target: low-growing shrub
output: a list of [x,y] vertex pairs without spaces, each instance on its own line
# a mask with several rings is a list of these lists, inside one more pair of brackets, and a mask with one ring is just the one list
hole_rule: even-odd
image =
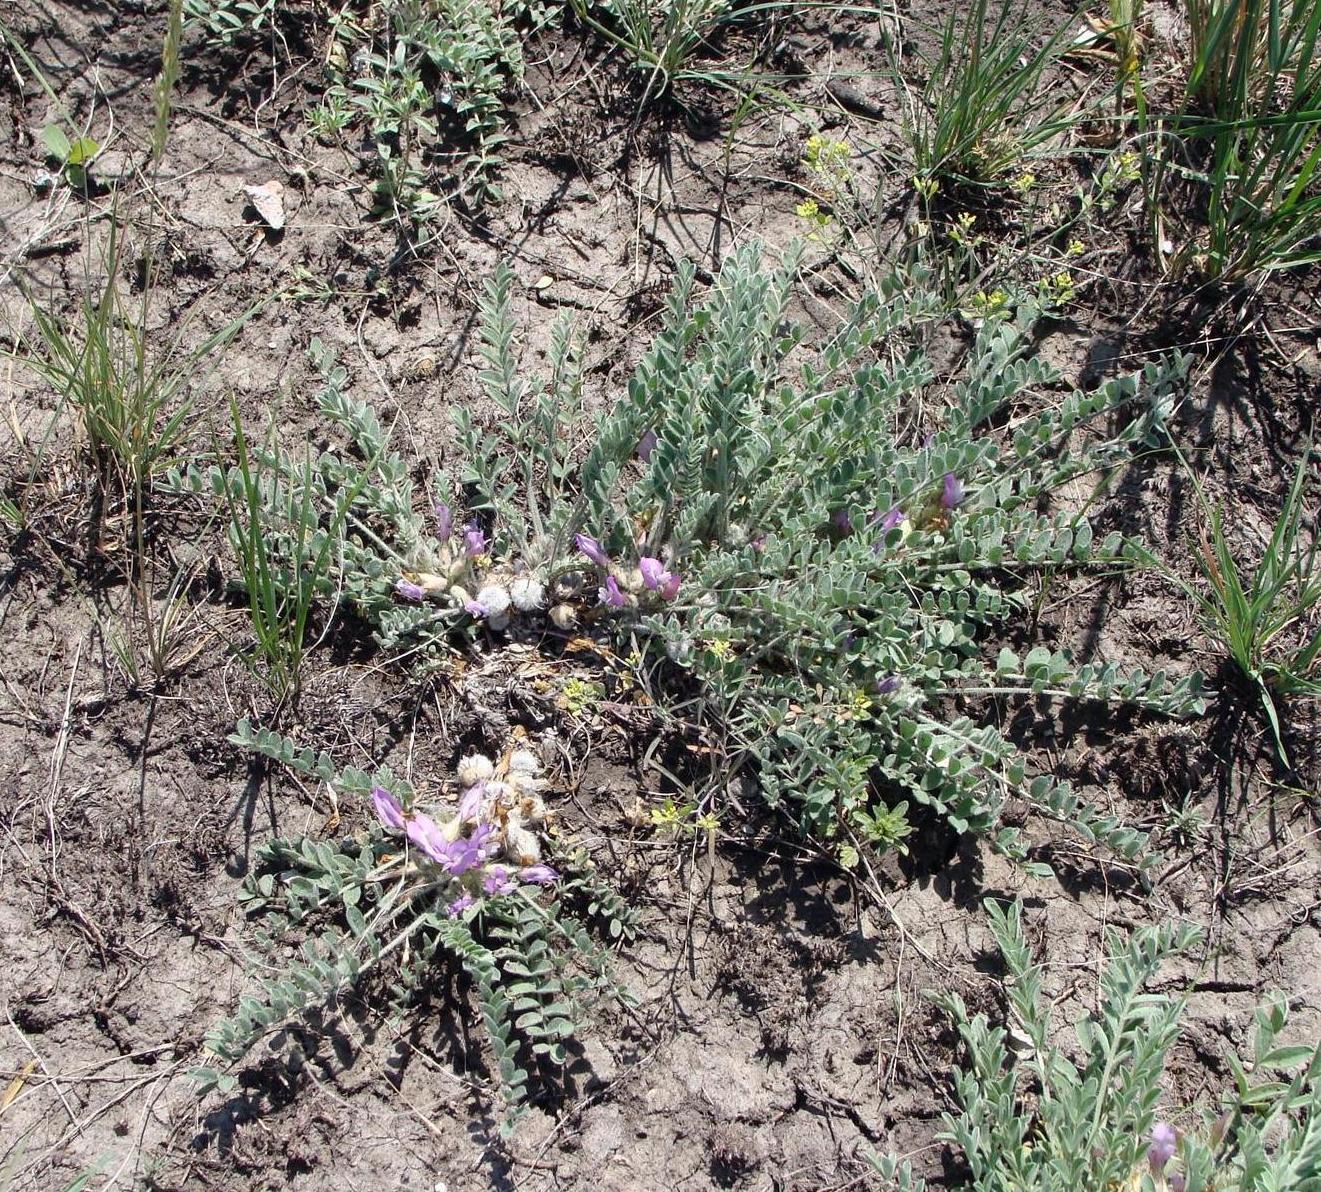
[[[511,1125],[526,1097],[529,1064],[564,1065],[586,1009],[602,996],[627,997],[609,978],[609,951],[591,938],[589,924],[611,939],[632,935],[635,914],[595,875],[583,856],[545,854],[544,833],[549,816],[541,764],[534,753],[515,744],[498,761],[477,754],[463,760],[456,773],[460,795],[449,804],[428,799],[390,771],[339,770],[330,758],[243,721],[232,740],[329,786],[338,794],[370,802],[377,819],[367,831],[339,841],[278,838],[263,846],[242,894],[246,912],[260,923],[253,968],[263,974],[232,1015],[209,1034],[205,1047],[216,1062],[237,1065],[258,1043],[327,1008],[341,995],[372,980],[385,985],[390,1005],[399,1013],[436,985],[437,974],[455,966],[468,974]],[[236,1077],[205,1065],[193,1071],[202,1087],[233,1087]]]
[[[1001,820],[1013,798],[1132,858],[1145,838],[1083,804],[1064,784],[1029,769],[995,725],[991,698],[1032,697],[1123,701],[1171,714],[1199,709],[1198,680],[1072,660],[1045,647],[987,657],[987,635],[1030,607],[1025,581],[1043,570],[1117,563],[1125,549],[1117,533],[1099,542],[1083,514],[1048,506],[1060,486],[1125,459],[1136,446],[1159,441],[1184,365],[1176,359],[1045,404],[1057,374],[1028,351],[1032,309],[1010,302],[983,323],[954,386],[940,402],[919,338],[941,313],[918,279],[896,280],[864,297],[825,342],[810,347],[789,313],[796,258],[770,270],[752,247],[733,255],[706,297],[695,300],[692,268],[681,268],[658,335],[579,460],[571,452],[580,382],[572,336],[556,332],[549,381],[534,381],[517,367],[507,272],[496,275],[484,306],[485,387],[502,412],[488,428],[459,413],[465,518],[451,512],[458,489],[441,476],[435,520],[417,511],[410,475],[369,408],[344,396],[345,374],[319,355],[327,381],[321,409],[349,433],[349,447],[324,453],[310,479],[327,513],[352,489],[344,524],[341,587],[390,650],[429,653],[462,632],[598,628],[623,635],[657,676],[657,698],[690,701],[694,688],[731,743],[715,773],[755,772],[765,796],[852,863],[860,843],[897,844],[895,810],[914,801],[1017,858],[1027,855],[1024,837]],[[1121,408],[1127,420],[1111,434],[1102,425]],[[223,491],[226,475],[215,469],[209,483]]]
[[[1041,977],[1024,937],[1019,903],[1004,908],[988,901],[991,926],[1007,968],[1008,1025],[993,1027],[985,1014],[970,1016],[956,993],[936,997],[953,1019],[967,1052],[967,1067],[954,1075],[957,1112],[945,1115],[944,1140],[958,1146],[972,1178],[955,1186],[983,1192],[1070,1192],[1112,1189],[1136,1192],[1307,1192],[1321,1187],[1321,1048],[1283,1045],[1278,1040],[1287,1020],[1287,1005],[1278,997],[1258,1011],[1249,1063],[1231,1052],[1226,1058],[1235,1083],[1218,1105],[1198,1111],[1161,1111],[1162,1083],[1185,1008],[1183,1000],[1145,991],[1164,961],[1200,941],[1199,930],[1166,924],[1142,929],[1127,940],[1112,937],[1101,983],[1099,1013],[1075,1024],[1076,1049],[1055,1040]],[[927,1184],[893,1156],[875,1163],[901,1192],[923,1192]]]

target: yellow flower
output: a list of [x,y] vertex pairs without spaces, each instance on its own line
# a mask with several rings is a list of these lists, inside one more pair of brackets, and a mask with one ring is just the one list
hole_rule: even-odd
[[852,719],[859,719],[867,715],[872,706],[872,701],[866,692],[862,689],[856,689],[850,697],[846,715]]

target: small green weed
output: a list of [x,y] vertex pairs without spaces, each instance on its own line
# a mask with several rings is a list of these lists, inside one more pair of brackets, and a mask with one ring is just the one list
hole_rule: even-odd
[[[1321,1178],[1321,1047],[1281,1045],[1279,1037],[1287,1022],[1286,1003],[1279,997],[1258,1010],[1249,1063],[1232,1053],[1226,1057],[1235,1084],[1216,1107],[1163,1117],[1160,1110],[1164,1072],[1179,1034],[1184,1001],[1145,991],[1167,959],[1189,951],[1201,938],[1197,929],[1167,925],[1142,929],[1126,940],[1111,937],[1097,1015],[1075,1023],[1076,1049],[1055,1041],[1039,965],[1034,963],[1023,932],[1021,906],[986,903],[992,930],[1007,968],[1008,1023],[993,1027],[985,1014],[970,1016],[958,994],[938,995],[935,1000],[950,1014],[968,1053],[968,1066],[954,1075],[957,1112],[946,1115],[943,1139],[960,1148],[972,1177],[960,1187],[977,1192],[1071,1192],[1110,1189],[1126,1192],[1261,1192],[1271,1189],[1316,1192]],[[894,1157],[873,1160],[878,1169],[899,1192],[923,1192],[927,1184]]]
[[279,0],[184,0],[183,9],[189,27],[201,29],[207,41],[214,45],[229,46],[269,31],[275,22]]
[[1321,8],[1311,0],[1188,0],[1192,44],[1185,107],[1173,123],[1173,135],[1166,139],[1152,179],[1153,210],[1169,212],[1171,204],[1162,204],[1173,180],[1182,182],[1196,222],[1174,218],[1172,230],[1179,242],[1170,265],[1176,272],[1189,267],[1200,278],[1229,284],[1321,259],[1321,194],[1316,173],[1321,160],[1321,54],[1317,53]]
[[638,67],[650,74],[648,92],[654,95],[666,94],[675,81],[685,77],[687,64],[736,8],[733,0],[575,0],[570,0],[571,7],[580,22],[627,51]]
[[[554,11],[535,0],[389,0],[379,4],[349,3],[330,19],[331,43],[327,56],[328,86],[309,116],[314,130],[326,138],[361,130],[372,146],[378,212],[390,216],[413,234],[421,234],[447,200],[461,198],[478,203],[498,197],[499,149],[506,139],[504,95],[523,73],[522,38],[551,21]],[[249,38],[279,24],[277,0],[188,0],[189,17],[217,45]]]
[[45,126],[41,131],[41,138],[50,156],[58,165],[65,180],[77,191],[87,190],[90,165],[102,147],[90,136],[80,135],[71,139],[60,125],[52,123]]
[[1202,578],[1201,586],[1187,582],[1148,552],[1146,560],[1173,580],[1196,605],[1204,629],[1258,693],[1282,760],[1287,761],[1277,699],[1321,696],[1321,624],[1317,618],[1321,599],[1321,574],[1317,568],[1319,544],[1315,534],[1305,532],[1305,484],[1312,453],[1308,451],[1298,467],[1268,540],[1262,546],[1256,567],[1241,564],[1230,546],[1222,508],[1210,499],[1197,476],[1188,468],[1205,528],[1192,554]]
[[[138,320],[126,310],[118,281],[110,275],[98,296],[85,297],[75,318],[63,318],[30,296],[36,335],[27,342],[26,361],[78,414],[95,472],[103,481],[117,478],[128,492],[140,493],[149,487],[156,476],[177,462],[188,434],[196,370],[203,361],[238,332],[242,319],[210,337],[196,349],[153,351]],[[107,269],[119,258],[116,243],[112,240]]]
[[255,675],[263,680],[280,703],[297,699],[301,689],[311,615],[318,599],[328,602],[325,612],[328,623],[340,598],[335,582],[342,569],[339,554],[345,516],[356,492],[350,488],[335,499],[326,529],[320,526],[321,511],[310,446],[305,449],[301,465],[283,455],[273,428],[264,447],[255,454],[250,448],[236,403],[230,402],[237,464],[227,471],[213,470],[212,486],[225,503],[230,543],[237,560],[239,581],[246,598],[254,640],[252,648],[239,652]]
[[159,602],[151,601],[151,593],[139,589],[139,600],[131,603],[123,623],[102,627],[105,639],[131,691],[158,692],[163,685],[192,661],[207,643],[207,636],[199,628],[200,606],[190,600],[189,589],[195,573],[182,567],[172,578]]
[[913,158],[915,179],[920,184],[1001,185],[1031,155],[1069,124],[1056,110],[1057,103],[1040,84],[1044,70],[1059,55],[1069,25],[1043,30],[1037,12],[1019,0],[973,0],[969,6],[954,6],[944,28],[937,56],[928,66],[926,80],[919,92],[910,91],[905,123]]

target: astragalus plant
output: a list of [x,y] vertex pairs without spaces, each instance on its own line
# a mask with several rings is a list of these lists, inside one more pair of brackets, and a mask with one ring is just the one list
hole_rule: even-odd
[[[1055,1038],[1040,966],[1034,963],[1023,931],[1021,906],[987,904],[991,926],[1006,965],[1007,1023],[994,1026],[985,1014],[970,1016],[957,994],[937,998],[953,1019],[967,1053],[967,1065],[954,1076],[956,1111],[945,1115],[944,1139],[960,1149],[970,1177],[948,1186],[982,1192],[1280,1192],[1312,1192],[1321,1187],[1321,1047],[1282,1044],[1288,1008],[1278,996],[1257,1011],[1249,1060],[1227,1053],[1233,1084],[1214,1105],[1184,1110],[1162,1107],[1165,1072],[1180,1035],[1184,1000],[1147,991],[1164,963],[1200,942],[1199,930],[1166,924],[1111,939],[1096,1014],[1075,1023],[1076,1047]],[[927,1184],[892,1156],[875,1163],[899,1192],[923,1192]]]
[[525,1098],[529,1065],[562,1065],[587,1008],[603,995],[625,996],[609,980],[609,952],[588,933],[591,920],[613,938],[633,932],[634,916],[578,856],[550,857],[545,834],[551,814],[545,796],[547,783],[537,754],[515,741],[498,759],[474,754],[459,763],[451,798],[425,793],[384,768],[373,773],[337,768],[328,755],[299,747],[291,740],[244,722],[232,740],[372,808],[371,827],[339,842],[280,837],[263,846],[242,895],[246,910],[259,924],[252,990],[240,999],[236,1013],[211,1031],[205,1045],[213,1064],[193,1071],[203,1086],[231,1086],[235,1078],[222,1069],[237,1064],[256,1046],[301,1022],[332,1012],[339,996],[373,984],[400,1013],[436,987],[438,973],[463,971],[469,979],[511,1125]]
[[[1046,509],[1060,485],[1110,464],[1161,432],[1183,365],[1161,363],[1041,408],[1054,371],[1028,353],[1028,310],[987,320],[971,346],[964,372],[940,402],[919,336],[937,314],[919,279],[898,280],[864,297],[826,342],[809,347],[789,310],[795,275],[793,258],[771,271],[752,247],[733,256],[706,298],[693,302],[691,269],[681,270],[660,333],[596,438],[580,472],[585,526],[629,579],[633,559],[653,558],[684,582],[675,600],[620,610],[637,636],[691,675],[728,724],[742,755],[725,761],[754,766],[768,800],[794,808],[807,830],[840,843],[846,861],[859,840],[892,844],[886,807],[909,800],[931,806],[957,830],[987,835],[1005,852],[1022,856],[1025,842],[999,821],[1014,796],[1129,855],[1141,849],[1141,838],[1082,806],[1063,783],[1027,775],[1024,761],[994,726],[986,697],[1030,693],[1133,702],[1171,713],[1197,707],[1197,684],[1105,665],[1076,665],[1046,647],[987,658],[987,632],[1028,608],[1023,579],[1036,572],[1117,559],[1124,547],[1118,536],[1095,542],[1088,520],[1072,509]],[[1094,434],[1121,405],[1130,419],[1113,435]],[[1030,397],[1038,412],[1015,416],[1014,405]],[[640,443],[645,462],[627,458]]]
[[1198,708],[1197,680],[1070,660],[1047,648],[989,651],[989,636],[1030,609],[1028,581],[1044,570],[1115,564],[1125,550],[1118,534],[1098,542],[1084,515],[1053,498],[1061,486],[1123,460],[1139,445],[1159,440],[1184,368],[1178,359],[1050,401],[1058,377],[1029,351],[1030,308],[1010,303],[981,327],[953,386],[939,389],[920,341],[941,314],[922,277],[901,277],[864,296],[825,339],[811,344],[789,311],[797,270],[793,254],[771,269],[755,246],[733,254],[706,295],[695,296],[693,269],[680,269],[657,337],[579,454],[581,358],[565,330],[554,336],[551,379],[542,382],[520,369],[505,273],[494,279],[484,306],[484,386],[500,412],[488,422],[461,415],[460,489],[441,479],[437,510],[419,510],[408,470],[370,409],[344,395],[345,374],[329,365],[322,409],[349,432],[346,447],[324,453],[314,474],[328,524],[344,491],[354,492],[344,524],[342,589],[390,649],[426,653],[464,633],[582,629],[622,635],[645,661],[661,704],[723,725],[719,775],[754,774],[770,804],[790,808],[806,829],[852,862],[860,843],[898,844],[906,803],[924,803],[958,831],[983,835],[1011,856],[1025,856],[1026,842],[1001,816],[1015,799],[1130,857],[1141,851],[1143,837],[1083,805],[1062,782],[1036,775],[995,726],[997,697],[1025,696],[1124,701],[1172,714]]

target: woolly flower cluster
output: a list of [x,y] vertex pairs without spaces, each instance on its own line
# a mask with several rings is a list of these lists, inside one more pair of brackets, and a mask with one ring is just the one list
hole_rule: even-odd
[[409,602],[436,601],[461,609],[474,619],[483,621],[494,631],[506,628],[515,614],[534,612],[544,608],[546,600],[545,584],[533,574],[506,572],[490,566],[490,540],[477,523],[470,523],[457,535],[452,508],[443,502],[435,507],[435,536],[440,548],[422,569],[406,571],[395,584],[396,595]]
[[575,535],[575,545],[582,555],[605,572],[604,582],[598,590],[600,604],[617,609],[637,604],[640,596],[648,593],[666,602],[676,599],[682,581],[679,575],[670,571],[658,557],[642,556],[636,569],[630,572],[617,566],[597,539],[584,533]]
[[558,872],[542,862],[541,845],[535,829],[545,826],[548,814],[543,795],[545,784],[539,759],[529,750],[515,748],[498,764],[480,753],[464,758],[456,771],[463,790],[456,807],[443,810],[434,816],[404,807],[400,799],[384,787],[373,788],[372,799],[376,815],[385,827],[403,833],[409,843],[430,863],[454,879],[457,896],[447,908],[454,917],[479,904],[482,897],[510,894],[521,884],[548,885],[558,880]]
[[[429,553],[423,569],[404,571],[395,584],[396,596],[411,603],[438,602],[460,610],[495,631],[506,629],[517,614],[535,613],[550,606],[547,616],[555,626],[565,631],[577,624],[578,610],[573,602],[580,593],[582,578],[577,572],[560,575],[549,594],[545,580],[530,572],[491,565],[489,537],[474,521],[457,534],[452,509],[442,502],[435,507],[437,550]],[[657,557],[641,555],[635,567],[617,566],[596,538],[580,532],[574,539],[578,552],[604,572],[598,591],[600,605],[618,610],[635,606],[645,600],[671,602],[677,597],[682,580]],[[640,457],[646,461],[658,443],[650,431],[637,448]]]

